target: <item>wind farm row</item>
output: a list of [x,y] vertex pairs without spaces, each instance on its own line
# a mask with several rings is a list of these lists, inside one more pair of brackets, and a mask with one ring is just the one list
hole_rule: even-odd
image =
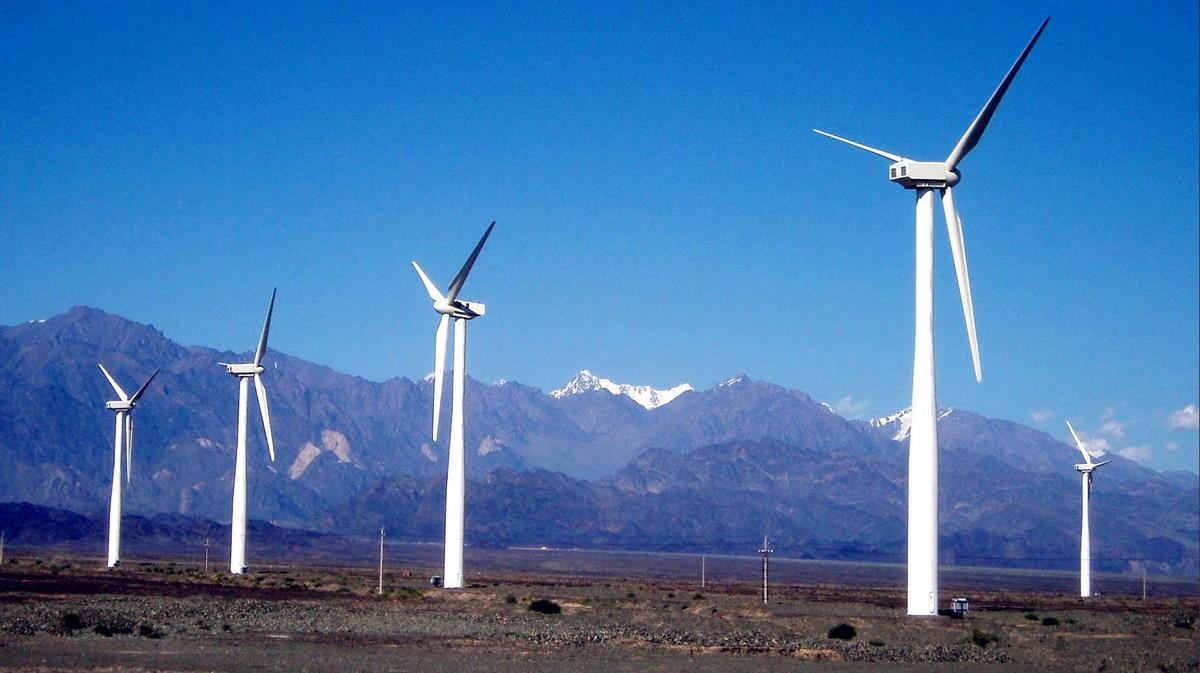
[[[915,192],[915,262],[914,343],[911,418],[908,453],[907,614],[915,616],[939,614],[938,551],[938,443],[933,295],[935,193],[941,199],[976,380],[982,383],[982,368],[962,223],[954,193],[962,178],[960,165],[979,144],[1002,100],[1048,25],[1049,19],[1043,21],[947,157],[943,160],[919,161],[820,130],[815,132],[889,160],[888,180]],[[447,351],[453,330],[453,352],[445,514],[444,588],[456,589],[464,586],[465,457],[466,323],[486,314],[485,304],[460,298],[463,288],[495,226],[492,221],[444,292],[415,260],[412,264],[440,318],[435,334],[431,438],[439,442]],[[233,495],[230,572],[238,575],[246,571],[247,465],[247,414],[250,382],[254,383],[261,420],[272,461],[276,455],[262,367],[276,298],[273,291],[252,361],[244,363],[219,363],[240,382]],[[108,563],[111,568],[120,563],[121,479],[131,477],[133,424],[132,411],[154,379],[154,374],[130,396],[101,364],[102,371],[119,398],[105,405],[116,414]],[[1089,500],[1094,471],[1106,462],[1094,462],[1069,423],[1068,427],[1085,461],[1074,466],[1082,478],[1082,518],[1080,560],[1080,596],[1091,596]]]

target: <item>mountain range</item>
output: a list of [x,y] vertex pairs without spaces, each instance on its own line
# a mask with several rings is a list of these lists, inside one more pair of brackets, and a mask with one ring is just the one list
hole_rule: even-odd
[[[665,391],[615,383],[586,371],[552,394],[515,382],[467,383],[467,542],[504,545],[533,544],[721,552],[746,551],[769,533],[781,554],[903,562],[905,545],[906,413],[871,422],[843,418],[805,393],[738,375],[705,391],[683,384]],[[153,327],[79,306],[48,319],[0,329],[0,502],[22,502],[104,518],[112,473],[112,417],[103,405],[112,395],[97,363],[131,386],[162,370],[138,406],[132,482],[124,494],[129,515],[229,522],[237,388],[217,364],[247,355],[176,344]],[[446,449],[429,438],[432,382],[399,378],[375,383],[271,350],[265,363],[278,460],[270,462],[260,428],[250,424],[250,517],[303,531],[369,534],[385,524],[391,536],[434,541],[442,534]],[[947,563],[1066,568],[1078,566],[1079,500],[1075,448],[1019,423],[947,408],[940,413],[942,553]],[[1195,574],[1200,566],[1200,478],[1190,473],[1159,473],[1117,456],[1096,478],[1092,509],[1093,552],[1100,570],[1128,570],[1145,561],[1153,571]]]

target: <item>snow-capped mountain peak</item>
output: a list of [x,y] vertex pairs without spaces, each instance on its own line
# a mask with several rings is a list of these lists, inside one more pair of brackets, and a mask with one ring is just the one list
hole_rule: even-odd
[[[891,426],[895,428],[895,432],[891,440],[900,441],[908,438],[911,428],[911,406],[887,416],[875,418],[869,421],[870,426],[880,428]],[[939,422],[953,412],[954,408],[939,409],[936,420]]]
[[562,388],[553,391],[549,394],[556,399],[585,392],[602,390],[614,395],[624,395],[646,409],[653,409],[669,403],[685,392],[694,390],[691,385],[684,383],[669,389],[662,390],[643,385],[618,384],[608,379],[597,376],[585,369],[578,374]]

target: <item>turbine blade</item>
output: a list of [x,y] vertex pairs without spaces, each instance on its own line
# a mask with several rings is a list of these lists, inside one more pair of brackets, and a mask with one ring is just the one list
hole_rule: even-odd
[[143,385],[141,386],[129,400],[132,403],[136,403],[145,392],[150,384],[158,374],[160,370],[156,369]]
[[435,359],[432,438],[435,443],[438,439],[440,420],[440,410],[444,381],[444,373],[450,321],[450,316],[443,314],[435,336]]
[[1083,456],[1086,464],[1091,465],[1092,463],[1091,456],[1087,452],[1082,442],[1070,422],[1066,420],[1066,423],[1078,449]]
[[1048,16],[1043,22],[1020,55],[950,154],[945,162],[947,171],[953,171],[958,164],[978,143],[1004,95],[1050,20]]
[[494,220],[487,228],[479,241],[459,272],[452,281],[448,289],[446,297],[448,302],[453,302],[459,293],[476,260],[495,225]]
[[266,389],[259,375],[255,374],[253,377],[258,399],[260,413],[272,462],[275,462],[275,454],[272,429],[268,407]]
[[127,483],[131,483],[131,466],[132,456],[133,434],[133,419],[131,411],[126,413],[126,457],[127,479]]
[[411,263],[419,275],[431,300],[436,303],[440,301],[445,301],[445,298],[437,287],[425,273],[421,267],[414,261]]
[[814,128],[814,132],[827,137],[831,138],[888,159],[894,162],[900,161],[904,158],[898,155],[875,148]]
[[1106,460],[1098,463],[1094,463],[1093,465],[1093,469],[1097,469],[1102,466],[1108,464],[1112,462],[1111,458],[1110,460]]
[[954,262],[969,343],[971,349],[976,381],[981,382],[982,375],[979,350],[973,308],[973,302],[961,222],[953,200],[952,188],[948,187],[943,191],[942,200]]
[[254,364],[256,366],[260,365],[266,350],[269,331],[277,290],[277,288],[274,288],[272,294],[259,342],[255,353]]
[[101,363],[99,367],[116,393],[122,401],[128,401],[129,397],[121,387],[104,367]]

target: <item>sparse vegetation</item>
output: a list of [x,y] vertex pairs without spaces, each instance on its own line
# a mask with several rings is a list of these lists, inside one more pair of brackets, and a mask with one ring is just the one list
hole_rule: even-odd
[[527,608],[531,611],[543,614],[560,614],[562,611],[560,604],[548,599],[534,599]]
[[989,644],[1000,642],[1000,637],[995,634],[986,632],[974,627],[972,631],[971,639],[972,643],[981,648],[986,649]]
[[1042,618],[1041,623],[1044,626],[1057,626],[1061,623],[1056,617],[1049,616]]
[[857,629],[852,625],[845,623],[840,623],[828,630],[828,638],[848,641],[854,639],[857,635]]

